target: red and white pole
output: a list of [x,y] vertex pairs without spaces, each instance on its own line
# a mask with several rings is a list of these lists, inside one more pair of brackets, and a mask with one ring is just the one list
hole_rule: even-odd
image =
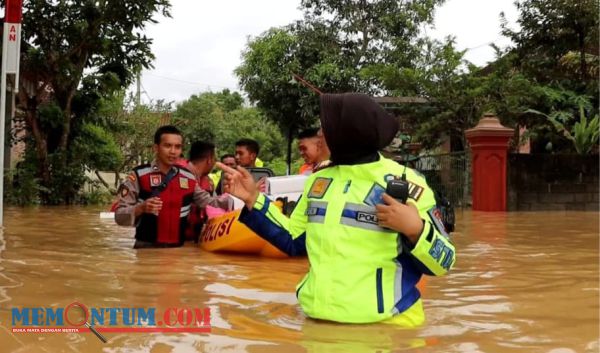
[[7,50],[2,53],[7,53],[7,58],[6,73],[15,74],[15,84],[14,91],[18,92],[19,67],[20,59],[21,30],[22,12],[22,0],[7,0],[4,27],[4,32],[3,46],[5,42],[7,46]]
[[15,74],[14,84],[11,95],[18,91],[19,83],[19,72],[20,54],[21,32],[22,8],[22,0],[6,0],[5,16],[3,30],[2,53],[0,91],[0,226],[4,225],[3,220],[4,200],[3,196],[4,192],[4,178],[5,160],[4,156],[5,150],[6,99],[7,74]]

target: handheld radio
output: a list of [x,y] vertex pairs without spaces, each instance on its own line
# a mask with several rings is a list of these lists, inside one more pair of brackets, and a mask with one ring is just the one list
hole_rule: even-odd
[[386,193],[401,203],[405,204],[407,200],[409,191],[409,185],[406,180],[406,176],[404,173],[400,179],[393,179],[387,182]]
[[405,204],[408,198],[409,192],[409,184],[406,180],[406,171],[408,160],[406,152],[404,158],[405,162],[403,172],[399,180],[395,178],[387,182],[386,191],[387,194],[394,198],[401,203]]

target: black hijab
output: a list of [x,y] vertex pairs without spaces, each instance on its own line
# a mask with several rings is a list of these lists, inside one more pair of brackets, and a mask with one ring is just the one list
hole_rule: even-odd
[[320,118],[324,136],[331,153],[331,160],[334,165],[350,165],[366,163],[378,160],[378,151],[391,143],[399,128],[397,120],[386,111],[368,95],[356,93],[346,93],[342,94],[323,94],[320,98],[321,109]]

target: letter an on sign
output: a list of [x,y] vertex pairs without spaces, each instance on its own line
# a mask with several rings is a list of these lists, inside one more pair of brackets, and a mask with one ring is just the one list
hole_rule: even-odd
[[14,42],[16,41],[16,29],[15,25],[11,25],[10,30],[9,28],[8,40]]

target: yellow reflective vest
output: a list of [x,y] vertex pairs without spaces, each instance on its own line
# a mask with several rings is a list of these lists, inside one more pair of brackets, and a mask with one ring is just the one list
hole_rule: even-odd
[[208,176],[211,180],[215,188],[216,188],[219,183],[222,176],[222,172],[223,171],[219,170],[213,173],[209,173]]
[[[418,325],[425,321],[417,283],[423,274],[442,276],[452,268],[455,262],[455,248],[449,240],[441,222],[436,216],[436,206],[433,192],[427,185],[424,178],[411,169],[406,169],[406,175],[409,182],[409,202],[413,202],[417,207],[424,224],[422,232],[416,244],[410,244],[404,236],[396,232],[379,226],[374,205],[380,203],[388,180],[400,176],[405,168],[393,161],[380,156],[380,160],[370,163],[348,166],[343,165],[326,168],[310,176],[307,180],[303,194],[290,218],[286,218],[264,195],[260,195],[251,212],[245,208],[239,219],[260,235],[288,254],[297,255],[307,254],[310,264],[309,271],[298,285],[296,293],[302,309],[309,317],[347,323],[367,323],[391,320],[406,326]],[[411,316],[406,321],[403,315]]]

